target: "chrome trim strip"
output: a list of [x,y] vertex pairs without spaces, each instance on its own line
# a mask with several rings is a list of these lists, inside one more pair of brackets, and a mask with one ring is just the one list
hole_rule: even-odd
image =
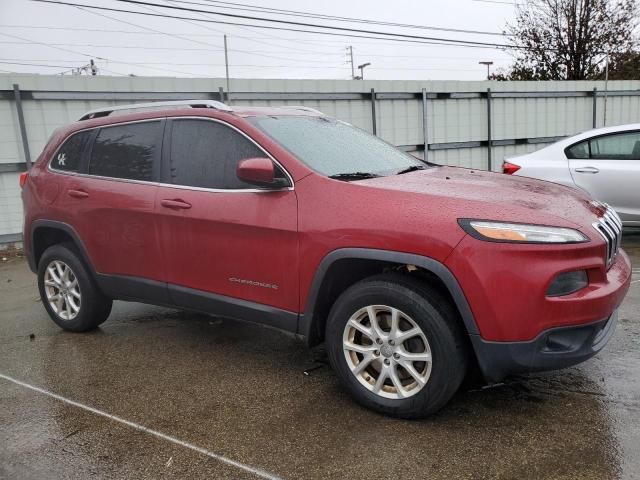
[[[63,139],[58,147],[47,162],[47,170],[53,173],[64,175],[75,176],[83,178],[91,178],[157,186],[162,186],[186,190],[203,191],[218,193],[265,193],[281,191],[291,191],[295,190],[295,183],[292,177],[285,167],[260,145],[245,133],[236,127],[224,121],[210,117],[200,116],[178,116],[176,117],[160,117],[151,119],[147,119],[114,123],[102,126],[90,127],[75,131]],[[217,189],[165,183],[113,177],[108,177],[56,169],[51,166],[52,161],[56,156],[60,149],[72,136],[85,131],[131,124],[167,120],[172,120],[175,119],[191,119],[207,121],[213,121],[229,127],[242,135],[251,142],[276,164],[280,167],[287,177],[291,186],[275,189],[271,189],[267,188],[263,189],[254,188],[242,189]]]
[[603,238],[606,244],[606,264],[607,268],[611,266],[621,246],[622,235],[623,229],[623,225],[616,211],[607,204],[602,203],[601,206],[605,208],[605,211],[602,217],[599,217],[597,221],[592,224],[593,226]]

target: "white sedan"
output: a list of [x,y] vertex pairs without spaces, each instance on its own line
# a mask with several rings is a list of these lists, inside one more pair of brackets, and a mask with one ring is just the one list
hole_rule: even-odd
[[640,226],[640,123],[595,129],[562,140],[532,153],[520,156],[506,158],[503,164],[503,173],[536,178],[583,189],[596,199],[611,205],[620,216],[625,226]]

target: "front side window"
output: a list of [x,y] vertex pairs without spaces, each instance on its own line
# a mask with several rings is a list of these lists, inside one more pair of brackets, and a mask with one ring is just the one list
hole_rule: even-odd
[[161,139],[161,121],[135,123],[102,128],[97,136],[92,149],[88,170],[89,174],[100,176],[147,181],[152,181],[154,163]]
[[91,135],[92,131],[84,131],[75,134],[66,140],[56,153],[51,162],[51,167],[58,170],[73,172],[78,172],[80,168],[81,158],[88,140]]
[[214,189],[238,189],[255,188],[255,186],[246,183],[237,178],[236,171],[238,163],[244,159],[267,156],[255,144],[238,132],[227,126],[220,123],[208,120],[186,119],[172,121],[170,145],[170,155],[169,182],[173,184]]
[[338,120],[324,117],[298,116],[284,116],[254,117],[248,120],[280,144],[312,169],[326,176],[364,176],[368,174],[372,176],[396,174],[406,169],[418,169],[427,168],[424,163],[369,133]]

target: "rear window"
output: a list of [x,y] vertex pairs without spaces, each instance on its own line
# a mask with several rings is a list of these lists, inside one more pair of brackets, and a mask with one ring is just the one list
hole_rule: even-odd
[[90,131],[84,131],[75,134],[66,140],[62,146],[58,149],[51,162],[51,167],[58,170],[73,172],[79,171],[80,166],[83,153],[92,132]]
[[136,123],[102,128],[97,136],[92,149],[88,170],[89,174],[100,176],[147,181],[152,181],[154,177],[154,168],[161,138],[161,121]]

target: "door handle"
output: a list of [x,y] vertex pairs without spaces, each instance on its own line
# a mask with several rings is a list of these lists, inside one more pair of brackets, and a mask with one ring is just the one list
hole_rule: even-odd
[[68,195],[74,198],[81,199],[83,199],[89,197],[88,193],[82,190],[77,190],[71,189],[67,191]]
[[176,199],[162,199],[160,203],[163,207],[173,209],[187,209],[191,208],[192,205],[182,200]]
[[587,166],[588,167],[583,167],[575,168],[575,172],[580,173],[586,173],[595,174],[599,173],[599,169],[595,167]]

